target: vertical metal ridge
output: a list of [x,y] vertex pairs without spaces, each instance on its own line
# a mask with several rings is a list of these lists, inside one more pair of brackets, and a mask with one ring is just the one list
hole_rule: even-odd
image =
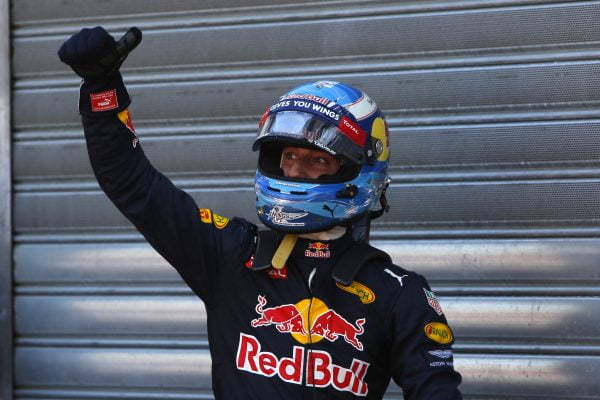
[[11,104],[10,45],[10,28],[9,19],[10,6],[8,0],[0,0],[0,122],[0,399],[5,400],[12,400],[13,368],[13,350],[12,281],[12,228],[11,213],[11,139],[10,108]]

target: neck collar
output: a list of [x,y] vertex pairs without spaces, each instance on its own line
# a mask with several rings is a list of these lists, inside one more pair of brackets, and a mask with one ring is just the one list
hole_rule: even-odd
[[319,232],[304,234],[299,235],[299,237],[311,240],[315,240],[326,241],[338,239],[342,237],[346,232],[346,227],[336,226],[329,230],[321,232]]

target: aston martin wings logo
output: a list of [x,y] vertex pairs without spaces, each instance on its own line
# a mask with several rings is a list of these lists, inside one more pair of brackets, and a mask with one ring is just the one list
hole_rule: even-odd
[[298,222],[290,222],[308,215],[308,213],[293,213],[283,212],[282,207],[280,206],[274,206],[270,211],[268,217],[272,222],[279,225],[292,226],[304,226],[306,223]]
[[436,357],[444,359],[447,359],[453,356],[452,350],[431,350],[433,351],[429,351],[428,353]]

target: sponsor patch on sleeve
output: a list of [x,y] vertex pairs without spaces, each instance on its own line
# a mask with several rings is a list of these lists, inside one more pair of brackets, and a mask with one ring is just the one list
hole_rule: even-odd
[[102,92],[90,94],[91,107],[93,112],[97,112],[106,111],[118,108],[119,104],[118,103],[116,88]]
[[203,208],[199,208],[199,212],[200,218],[203,223],[213,224],[217,229],[222,229],[226,227],[230,219],[227,218],[212,212],[210,209]]
[[438,315],[442,315],[443,311],[436,296],[434,292],[430,291],[425,288],[423,288],[428,304],[435,310]]
[[199,211],[200,218],[203,223],[212,223],[212,212],[210,209],[200,208]]
[[220,215],[213,213],[213,220],[214,226],[218,229],[222,229],[226,227],[229,221],[229,219]]
[[435,349],[433,350],[426,350],[422,353],[424,358],[427,365],[430,369],[441,368],[453,368],[453,354],[452,350],[448,349]]
[[450,344],[453,340],[453,335],[452,331],[449,326],[443,323],[437,322],[432,322],[425,325],[424,330],[426,336],[431,340],[438,343],[443,344]]

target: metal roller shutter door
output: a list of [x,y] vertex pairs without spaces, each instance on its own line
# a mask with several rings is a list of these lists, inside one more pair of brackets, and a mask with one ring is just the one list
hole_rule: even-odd
[[[600,15],[600,2],[556,2],[489,0],[399,2],[379,1],[255,1],[251,7],[240,1],[117,1],[19,0],[12,4],[13,133],[14,345],[15,399],[211,399],[210,365],[203,307],[168,265],[155,254],[100,192],[89,167],[76,108],[78,81],[54,56],[60,42],[83,26],[104,25],[117,36],[134,24],[144,30],[144,41],[125,63],[124,75],[133,98],[132,113],[143,147],[155,165],[202,204],[228,216],[241,215],[255,221],[252,185],[255,156],[249,149],[260,113],[274,98],[300,82],[324,78],[346,81],[365,89],[387,113],[392,137],[391,212],[373,226],[373,242],[391,253],[396,263],[427,275],[439,296],[456,334],[456,367],[464,376],[463,391],[467,399],[592,399],[600,394],[599,307],[600,254],[600,130],[600,70],[597,25]],[[391,386],[388,398],[401,398],[399,389]]]
[[12,367],[13,353],[13,326],[12,321],[13,317],[12,290],[12,254],[11,181],[11,142],[10,107],[11,103],[10,44],[9,5],[8,1],[0,1],[0,152],[0,399],[10,400],[12,396],[13,371]]

